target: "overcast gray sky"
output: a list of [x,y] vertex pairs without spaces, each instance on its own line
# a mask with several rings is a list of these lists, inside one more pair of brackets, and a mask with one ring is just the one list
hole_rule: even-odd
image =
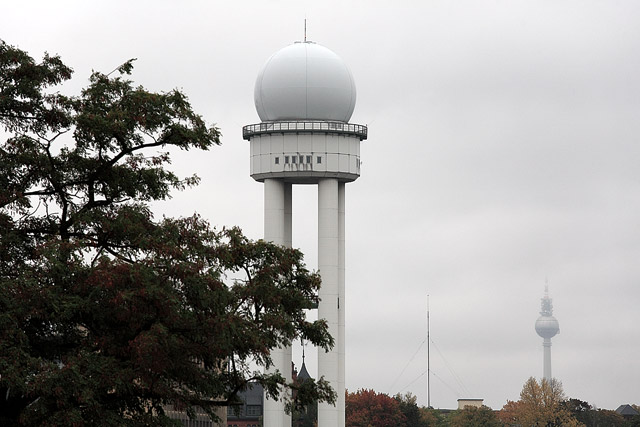
[[[241,138],[241,126],[259,122],[253,103],[253,87],[258,72],[271,53],[303,37],[303,22],[306,16],[308,38],[333,50],[351,67],[359,95],[351,122],[369,125],[369,139],[362,143],[362,177],[347,187],[347,388],[371,388],[384,393],[413,392],[422,406],[427,404],[426,345],[426,294],[431,296],[431,405],[453,409],[458,398],[479,397],[495,409],[517,398],[527,377],[542,375],[542,341],[533,330],[547,278],[561,332],[552,340],[553,375],[562,381],[567,395],[611,410],[624,403],[640,403],[640,2],[611,0],[335,1],[3,1],[0,17],[0,38],[40,58],[45,51],[58,54],[75,70],[74,80],[64,86],[67,93],[77,93],[94,69],[107,73],[129,58],[138,58],[132,79],[152,90],[183,89],[198,112],[223,131],[223,146],[206,153],[180,153],[174,157],[174,170],[184,175],[196,172],[203,180],[200,186],[157,206],[158,215],[191,215],[195,210],[216,225],[239,225],[252,239],[262,237],[262,185],[249,178],[249,144]],[[316,268],[316,188],[294,187],[294,245],[306,252],[308,265]],[[306,361],[313,376],[317,367],[310,349]],[[293,355],[300,364],[300,349]]]

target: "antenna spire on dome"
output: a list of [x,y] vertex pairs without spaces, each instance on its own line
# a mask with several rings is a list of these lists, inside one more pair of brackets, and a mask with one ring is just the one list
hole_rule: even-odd
[[307,38],[307,28],[306,30],[307,24],[306,26],[307,21],[305,17],[304,22],[304,41],[306,44]]

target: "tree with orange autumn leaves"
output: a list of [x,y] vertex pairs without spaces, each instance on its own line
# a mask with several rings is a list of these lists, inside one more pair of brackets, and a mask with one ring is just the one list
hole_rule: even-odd
[[581,425],[562,404],[565,398],[561,382],[555,379],[549,381],[542,379],[539,383],[535,378],[531,377],[526,381],[520,394],[520,400],[516,401],[508,401],[498,414],[498,417],[504,425],[539,426],[550,426],[576,427]]
[[[324,321],[306,321],[305,310],[316,304],[320,278],[306,269],[301,252],[246,238],[238,228],[215,229],[200,217],[155,219],[149,203],[168,199],[172,190],[181,190],[199,183],[196,176],[180,178],[168,169],[171,150],[208,150],[220,143],[220,132],[193,111],[185,95],[176,89],[165,93],[152,93],[126,79],[133,67],[129,60],[108,76],[95,71],[79,97],[59,94],[56,86],[71,78],[72,70],[56,56],[46,55],[39,63],[23,51],[0,41],[0,122],[10,137],[0,143],[0,425],[69,426],[111,426],[176,425],[163,413],[166,404],[191,414],[199,407],[215,419],[217,408],[237,401],[237,393],[251,381],[258,381],[272,398],[291,386],[280,372],[265,374],[262,367],[271,365],[270,350],[301,338],[325,350],[334,345]],[[292,407],[318,400],[335,401],[335,394],[323,379],[301,386]]]
[[400,409],[400,403],[395,399],[383,393],[379,393],[369,389],[361,389],[354,393],[347,392],[346,399],[346,425],[352,427],[393,427],[405,425],[407,419]]

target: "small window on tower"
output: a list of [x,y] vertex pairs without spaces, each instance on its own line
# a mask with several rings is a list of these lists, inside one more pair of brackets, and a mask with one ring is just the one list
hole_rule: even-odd
[[322,158],[323,157],[319,156],[317,158],[317,163],[320,164],[322,163]]
[[275,157],[275,164],[279,164],[280,162],[279,161],[279,157]]
[[289,156],[285,156],[284,159],[285,157],[285,164],[288,164],[289,162]]
[[306,156],[306,163],[311,164],[312,162],[312,156]]
[[292,156],[292,163],[295,164],[296,164],[297,160],[297,156]]

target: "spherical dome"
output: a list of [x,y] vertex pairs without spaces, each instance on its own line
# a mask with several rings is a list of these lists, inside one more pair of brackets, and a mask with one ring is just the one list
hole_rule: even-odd
[[282,49],[271,56],[260,72],[255,85],[254,98],[257,112],[262,121],[292,120],[323,120],[348,122],[354,110],[356,98],[356,91],[354,81],[350,71],[342,59],[330,50],[312,42],[297,42]]
[[544,338],[551,338],[556,335],[559,331],[559,324],[555,317],[551,316],[542,316],[537,319],[535,326],[535,329],[538,335]]

